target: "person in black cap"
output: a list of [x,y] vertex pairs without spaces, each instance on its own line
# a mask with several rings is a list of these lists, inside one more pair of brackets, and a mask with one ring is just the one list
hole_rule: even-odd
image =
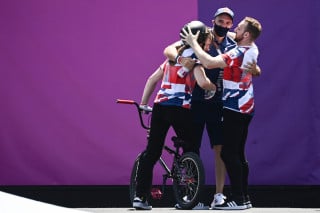
[[246,17],[235,27],[235,41],[238,43],[236,47],[223,54],[213,57],[198,47],[195,41],[198,33],[194,35],[189,29],[181,34],[183,40],[191,46],[202,65],[208,68],[213,68],[217,67],[224,68],[223,75],[223,92],[222,96],[223,104],[223,139],[224,141],[221,152],[221,157],[225,164],[231,184],[231,195],[223,204],[215,205],[213,209],[232,210],[241,210],[251,207],[251,202],[248,204],[248,180],[249,168],[245,152],[245,147],[248,133],[249,125],[253,117],[255,111],[254,92],[252,78],[252,74],[242,66],[249,61],[257,61],[259,51],[254,42],[260,36],[262,29],[260,22],[252,17]]
[[[222,128],[222,112],[223,108],[222,95],[223,84],[222,86],[223,69],[219,68],[205,70],[207,76],[217,87],[214,97],[207,96],[207,91],[196,85],[192,95],[191,110],[193,114],[194,128],[194,134],[195,132],[198,147],[196,148],[200,149],[203,133],[205,127],[209,138],[211,147],[214,151],[215,173],[215,178],[216,188],[213,200],[210,207],[213,208],[217,205],[222,205],[225,201],[226,197],[223,193],[226,175],[226,171],[224,163],[221,158],[221,151],[223,143]],[[235,33],[229,31],[233,25],[234,12],[227,7],[220,8],[214,13],[212,23],[212,32],[214,39],[209,51],[210,56],[216,56],[236,47],[236,43],[233,39],[235,38]],[[182,41],[178,41],[165,48],[164,52],[165,56],[174,61],[177,56],[176,46]],[[246,66],[247,71],[252,73],[254,75],[260,75],[261,69],[254,63],[248,63]],[[181,61],[186,67],[193,66],[193,61],[184,57]],[[248,204],[247,207],[252,207],[249,197],[247,200]],[[204,206],[201,203],[200,206]]]

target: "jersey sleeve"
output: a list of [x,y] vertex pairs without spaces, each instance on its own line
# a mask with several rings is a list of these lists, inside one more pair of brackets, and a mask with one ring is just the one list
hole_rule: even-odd
[[243,60],[240,68],[243,69],[245,64],[249,63],[248,62],[252,63],[253,62],[257,62],[258,56],[259,53],[257,48],[250,48],[249,50],[245,52]]

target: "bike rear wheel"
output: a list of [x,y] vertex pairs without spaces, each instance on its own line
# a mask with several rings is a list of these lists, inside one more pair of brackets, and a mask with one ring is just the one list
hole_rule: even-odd
[[131,171],[130,181],[129,190],[129,195],[131,203],[132,203],[134,198],[135,198],[136,194],[136,187],[137,183],[136,179],[138,167],[139,162],[140,158],[140,157],[142,153],[140,153],[137,157],[134,163],[133,167]]
[[188,152],[183,154],[174,167],[173,182],[173,188],[175,199],[182,209],[191,209],[197,205],[200,199],[200,194],[202,193],[205,182],[205,174],[203,165],[201,160],[199,156],[194,153]]

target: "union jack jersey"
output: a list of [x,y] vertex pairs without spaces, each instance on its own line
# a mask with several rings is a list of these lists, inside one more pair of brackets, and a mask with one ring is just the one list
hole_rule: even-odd
[[251,46],[238,46],[235,48],[222,55],[227,65],[224,69],[223,80],[223,97],[222,95],[224,109],[225,108],[245,114],[254,114],[254,95],[253,88],[252,77],[251,73],[245,72],[242,67],[244,65],[248,62],[257,61],[258,56],[259,52],[256,44]]
[[159,90],[157,94],[154,102],[163,105],[179,106],[185,108],[190,109],[191,103],[192,92],[195,86],[196,81],[192,71],[188,72],[185,77],[182,78],[178,76],[177,72],[183,67],[180,64],[170,65],[168,59],[160,66],[164,72],[160,90]]

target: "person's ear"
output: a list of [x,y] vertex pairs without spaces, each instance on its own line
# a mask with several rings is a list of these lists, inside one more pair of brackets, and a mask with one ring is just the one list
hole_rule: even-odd
[[243,35],[245,38],[249,38],[250,37],[250,33],[246,31]]

